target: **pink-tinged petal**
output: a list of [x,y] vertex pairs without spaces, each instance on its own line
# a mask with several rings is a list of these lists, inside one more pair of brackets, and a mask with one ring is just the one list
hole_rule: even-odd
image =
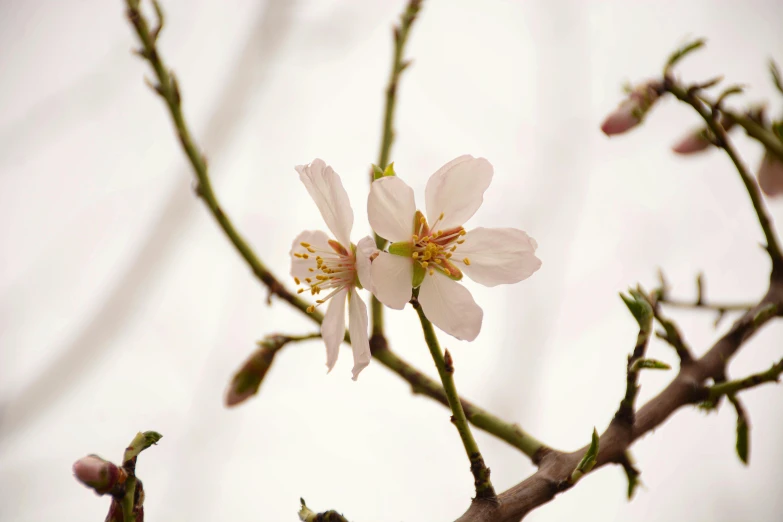
[[470,293],[464,286],[435,270],[433,275],[426,275],[421,285],[418,300],[427,318],[444,332],[460,340],[474,341],[480,331],[483,318],[483,311],[475,302]]
[[[485,158],[475,158],[469,155],[463,155],[446,164],[433,174],[428,181],[425,192],[427,215],[429,225],[436,230],[443,230],[455,227],[461,226],[473,216],[483,202],[483,195],[492,180],[493,167]],[[443,219],[438,221],[440,214],[444,215]]]
[[[464,237],[465,242],[454,252],[452,260],[466,275],[478,283],[490,287],[502,284],[513,284],[529,277],[540,268],[541,262],[535,255],[537,244],[528,234],[521,230],[510,228],[480,228],[469,231]],[[469,264],[464,261],[467,257]]]
[[344,339],[345,325],[345,301],[347,294],[347,289],[343,289],[332,297],[328,302],[328,306],[321,329],[322,337],[326,346],[327,356],[327,360],[326,364],[329,372],[333,368],[338,358],[339,349],[341,344]]
[[372,284],[371,269],[371,259],[378,251],[374,239],[369,236],[367,236],[360,240],[356,247],[356,266],[358,278],[361,286],[371,292],[374,292]]
[[355,288],[353,288],[349,297],[349,329],[354,361],[354,365],[352,371],[354,381],[357,380],[359,373],[370,364],[371,356],[368,332],[368,315],[366,306]]
[[379,301],[390,308],[401,310],[410,301],[412,293],[413,262],[411,258],[380,252],[378,257],[371,264],[371,275],[374,294]]
[[765,151],[762,161],[758,170],[757,176],[759,184],[762,190],[767,196],[774,197],[783,194],[783,162],[772,153]]
[[412,234],[416,209],[413,190],[403,181],[399,178],[390,176],[378,179],[372,183],[368,200],[368,216],[371,227],[380,236],[392,242],[409,240]]
[[337,241],[347,248],[350,244],[350,234],[353,223],[353,212],[346,192],[337,173],[321,159],[315,159],[312,163],[295,167],[301,180],[318,207],[326,224],[333,234]]
[[681,155],[688,155],[697,153],[708,149],[711,144],[707,137],[705,129],[698,129],[687,134],[671,147],[674,152]]
[[[324,232],[307,230],[300,233],[294,240],[289,255],[291,259],[291,275],[299,280],[303,280],[307,277],[313,277],[313,272],[309,271],[309,267],[315,269],[317,265],[315,258],[317,254],[308,252],[307,248],[302,246],[301,243],[310,244],[312,249],[323,251],[323,250],[332,251],[328,243],[329,238]],[[302,254],[308,254],[308,258],[294,256],[295,253]]]

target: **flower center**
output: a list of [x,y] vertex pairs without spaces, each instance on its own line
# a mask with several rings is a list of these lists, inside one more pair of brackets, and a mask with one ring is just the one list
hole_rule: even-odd
[[316,305],[312,305],[306,310],[311,314],[316,307],[324,303],[343,289],[354,284],[357,278],[355,252],[348,250],[335,240],[328,240],[331,250],[316,248],[305,242],[300,243],[303,250],[292,254],[297,258],[309,261],[312,266],[307,267],[311,275],[305,278],[303,283],[298,277],[294,277],[296,284],[302,286],[296,293],[301,294],[309,288],[311,295],[318,295],[325,290],[332,290],[326,296],[316,301]]
[[[438,271],[457,281],[462,278],[462,273],[452,259],[460,245],[464,243],[463,237],[466,233],[462,227],[455,227],[445,230],[436,228],[444,217],[443,212],[432,226],[428,225],[426,217],[418,210],[415,215],[414,227],[410,242],[400,242],[391,244],[388,251],[393,254],[412,258],[414,265],[413,286],[418,287],[427,274],[433,275]],[[471,260],[464,258],[462,262],[469,266]]]

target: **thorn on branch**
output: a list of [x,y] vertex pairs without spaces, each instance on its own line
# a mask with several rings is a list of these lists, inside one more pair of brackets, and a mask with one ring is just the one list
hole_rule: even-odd
[[453,359],[448,349],[445,349],[444,358],[445,369],[447,373],[452,374],[454,373]]
[[585,454],[566,482],[568,487],[572,486],[578,482],[581,478],[592,470],[596,463],[599,450],[599,437],[596,429],[594,428],[591,439],[591,442]]

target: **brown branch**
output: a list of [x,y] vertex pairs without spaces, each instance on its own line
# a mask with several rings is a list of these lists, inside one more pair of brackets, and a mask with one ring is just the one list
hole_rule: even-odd
[[[624,465],[627,452],[634,442],[662,424],[674,413],[682,407],[700,402],[710,390],[704,386],[706,380],[718,378],[725,374],[726,365],[745,342],[770,320],[783,314],[783,283],[773,278],[767,293],[762,300],[738,319],[729,332],[719,339],[706,354],[681,368],[674,380],[659,394],[648,402],[636,413],[633,425],[613,420],[600,438],[600,449],[595,468],[614,463]],[[538,470],[531,476],[498,496],[498,504],[493,506],[474,502],[457,522],[517,522],[534,509],[550,501],[564,489],[557,487],[567,480],[582,458],[587,447],[568,453],[548,449],[541,457]]]

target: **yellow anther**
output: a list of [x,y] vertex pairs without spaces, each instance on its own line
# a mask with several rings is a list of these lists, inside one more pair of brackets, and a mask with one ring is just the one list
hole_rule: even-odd
[[297,294],[299,294],[303,293],[305,289],[304,288],[300,288],[297,290]]
[[294,280],[297,285],[301,284],[301,283],[298,277],[294,277]]
[[466,232],[463,228],[461,231],[460,229],[459,235],[462,236],[466,235]]
[[311,283],[312,281],[312,279],[310,278],[305,278],[305,280],[307,283]]
[[445,214],[442,212],[439,217],[438,220],[443,220]]
[[430,269],[429,274],[431,276],[435,275],[434,274],[434,270],[432,269]]
[[316,303],[321,304],[325,303],[324,302],[324,300],[317,300]]
[[311,305],[311,306],[308,307],[307,310],[308,313],[313,313],[315,309],[315,307]]
[[300,244],[302,247],[309,248],[311,245],[310,244],[305,242],[301,242]]
[[415,259],[417,259],[419,255],[419,253],[417,252],[413,252],[412,254],[412,258]]
[[457,246],[455,245],[450,248],[450,252],[454,252],[457,248]]
[[451,258],[453,254],[450,252],[449,252],[445,253],[445,255],[446,259],[450,259]]
[[442,264],[442,260],[438,258],[439,259],[436,259],[434,260],[436,264]]
[[313,253],[315,253],[315,250],[313,248],[309,247],[307,248],[308,252]]
[[313,272],[316,270],[311,267],[309,268],[308,269],[309,272]]
[[463,261],[465,265],[469,265],[471,264],[469,258],[465,257],[463,260]]
[[415,234],[413,234],[412,237],[413,242],[417,242],[419,240],[419,236]]
[[426,223],[426,219],[423,215],[419,220],[420,224],[424,224]]
[[301,257],[305,259],[309,259],[309,255],[307,253],[303,253],[302,255],[301,253]]
[[466,241],[464,240],[459,240],[458,239],[457,244],[462,244]]
[[303,256],[302,254],[298,253],[294,253],[294,256],[298,258],[302,258]]
[[420,263],[423,268],[427,268],[428,264],[428,262],[424,261]]
[[435,237],[441,237],[439,236],[443,235],[443,231],[442,230],[438,230],[435,235]]
[[317,279],[322,281],[330,279],[327,277],[329,276],[321,275],[320,274],[316,276],[316,280]]

